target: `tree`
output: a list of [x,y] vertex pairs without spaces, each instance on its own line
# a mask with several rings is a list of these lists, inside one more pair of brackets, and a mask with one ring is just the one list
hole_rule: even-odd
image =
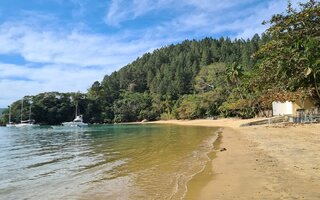
[[308,90],[312,88],[315,90],[319,100],[320,98],[320,94],[318,84],[320,80],[318,75],[319,71],[319,48],[320,26],[320,2],[313,0],[309,0],[309,1],[300,5],[300,10],[298,11],[292,8],[292,6],[289,2],[286,13],[274,15],[268,23],[272,26],[267,30],[267,34],[271,36],[271,40],[258,51],[257,56],[260,60],[260,81],[259,85],[264,85],[263,90],[273,89],[278,90],[296,91],[300,89]]
[[153,114],[147,112],[150,111],[151,103],[152,103],[151,98],[148,94],[144,93],[142,93],[122,92],[124,93],[121,93],[121,98],[116,101],[114,105],[115,118],[114,119],[115,122],[121,122],[140,121],[146,118],[143,117],[148,117],[153,118]]
[[203,92],[211,91],[215,90],[224,91],[228,90],[227,72],[227,68],[225,63],[214,63],[212,64],[207,66],[203,66],[195,78],[195,85],[194,85],[196,92],[202,93]]

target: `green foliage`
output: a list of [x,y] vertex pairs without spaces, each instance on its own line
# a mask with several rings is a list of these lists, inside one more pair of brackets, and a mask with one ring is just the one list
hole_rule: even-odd
[[8,118],[8,110],[4,108],[0,108],[0,125],[5,125],[6,124],[6,120],[4,119]]
[[186,95],[182,97],[181,101],[177,110],[179,120],[180,119],[192,119],[210,117],[219,115],[219,111],[218,109],[221,104],[223,101],[218,93],[214,92],[205,92],[207,93],[198,94]]
[[1,118],[2,114],[6,109],[4,108],[0,108],[0,116]]
[[117,122],[125,122],[140,121],[144,119],[150,120],[154,120],[156,117],[154,113],[151,109],[152,101],[151,102],[152,99],[150,95],[146,93],[139,93],[125,92],[121,94],[120,99],[116,100],[114,104],[114,110],[115,116],[114,121]]
[[[51,92],[49,93],[42,93],[35,96],[27,96],[23,98],[23,110],[21,110],[22,104],[22,100],[14,102],[11,106],[11,119],[13,123],[19,123],[21,120],[21,112],[22,114],[22,120],[29,119],[30,109],[32,110],[30,118],[41,124],[60,124],[66,121],[72,121],[75,116],[75,106],[77,102],[79,108],[77,112],[84,113],[85,107],[87,103],[86,95],[79,93],[65,93]],[[8,118],[9,110],[7,109],[2,119],[2,123],[4,124],[8,123]]]
[[300,4],[300,10],[298,11],[292,8],[291,4],[289,3],[286,13],[282,14],[274,15],[269,22],[272,26],[266,32],[271,36],[271,40],[258,51],[257,56],[260,60],[259,84],[264,85],[263,90],[274,89],[278,90],[295,91],[301,89],[307,89],[314,88],[318,96],[318,100],[320,98],[319,85],[319,64],[320,55],[319,51],[320,41],[320,3],[314,0],[310,0],[304,4]]
[[228,84],[227,69],[226,64],[222,63],[214,63],[212,64],[207,66],[203,66],[195,78],[195,83],[194,88],[195,86],[195,91],[199,93],[216,90],[214,91],[220,91],[225,90],[229,83]]
[[[230,80],[228,75],[229,71],[227,63],[237,63],[242,66],[247,70],[252,69],[256,61],[251,55],[257,51],[259,46],[263,43],[259,36],[255,35],[251,40],[236,40],[232,41],[228,38],[220,38],[219,40],[210,38],[205,38],[199,41],[193,40],[187,40],[179,44],[166,47],[156,50],[152,53],[148,53],[109,76],[106,76],[101,83],[97,82],[92,85],[88,92],[88,98],[98,102],[97,108],[97,113],[103,113],[98,117],[91,120],[99,123],[113,121],[118,122],[137,121],[145,119],[151,120],[160,119],[170,119],[179,117],[184,118],[193,118],[204,117],[212,115],[218,115],[218,108],[231,92],[234,84]],[[212,105],[209,103],[199,107],[200,111],[196,109],[195,113],[181,114],[184,109],[191,101],[200,99],[198,103],[203,104],[207,101],[203,100],[209,91],[219,97],[219,101],[214,98]],[[191,99],[187,96],[194,96],[200,95],[199,98]],[[144,98],[142,94],[148,94],[149,98]],[[111,115],[107,117],[103,115],[107,113]]]

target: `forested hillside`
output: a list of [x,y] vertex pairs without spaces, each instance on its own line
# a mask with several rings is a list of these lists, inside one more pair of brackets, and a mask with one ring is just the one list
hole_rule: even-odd
[[[38,123],[51,124],[56,124],[73,119],[75,104],[78,104],[86,122],[93,123],[105,123],[165,119],[188,119],[203,118],[215,116],[236,116],[245,118],[252,117],[264,109],[270,109],[272,100],[290,100],[298,98],[312,97],[315,102],[319,102],[320,96],[319,88],[320,76],[320,9],[319,2],[312,0],[301,5],[299,10],[294,10],[289,3],[286,13],[275,15],[268,23],[272,26],[263,34],[254,36],[249,40],[224,38],[216,39],[210,37],[199,40],[186,40],[179,44],[167,46],[146,54],[124,67],[110,75],[106,75],[101,82],[96,81],[89,89],[87,94],[71,93],[67,94],[55,93],[46,93],[24,98],[32,103],[32,116]],[[20,100],[11,105],[14,121],[19,122]],[[7,122],[7,114],[1,118],[3,123]]]
[[[263,35],[262,39],[256,34],[251,40],[236,40],[232,41],[228,38],[214,39],[208,38],[198,41],[185,41],[180,44],[168,46],[157,50],[152,53],[148,53],[118,71],[106,76],[101,83],[95,82],[88,92],[88,99],[95,99],[98,103],[99,110],[102,114],[100,119],[103,120],[119,122],[128,121],[135,121],[144,119],[153,120],[161,118],[194,118],[210,116],[219,114],[218,108],[222,102],[220,99],[225,99],[227,94],[224,89],[218,89],[227,85],[231,87],[235,86],[235,82],[231,80],[229,75],[237,73],[236,69],[245,72],[253,71],[256,61],[252,56],[259,48],[263,44],[269,40],[267,36]],[[185,104],[192,95],[202,99],[207,98],[207,106],[193,112],[199,112],[190,114],[183,113],[181,106]],[[210,88],[208,85],[218,83],[217,88]],[[203,106],[194,101],[197,106]],[[214,100],[213,96],[219,97]]]

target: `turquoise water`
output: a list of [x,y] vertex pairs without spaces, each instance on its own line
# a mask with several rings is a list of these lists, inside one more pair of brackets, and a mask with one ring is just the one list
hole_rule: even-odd
[[216,137],[214,128],[167,125],[101,125],[80,129],[66,129],[59,127],[45,127],[29,129],[9,128],[0,127],[0,199],[115,199],[182,199],[188,190],[187,183],[196,174],[200,172],[208,161],[207,153],[212,149],[212,144]]

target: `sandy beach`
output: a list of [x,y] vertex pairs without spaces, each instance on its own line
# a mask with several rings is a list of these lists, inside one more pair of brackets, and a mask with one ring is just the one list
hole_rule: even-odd
[[[219,149],[215,150],[217,154],[210,164],[212,176],[207,180],[205,185],[200,187],[198,192],[193,194],[191,198],[187,194],[187,199],[196,199],[203,200],[210,199],[308,199],[320,199],[320,124],[289,126],[262,126],[240,127],[241,124],[250,122],[257,119],[242,120],[236,119],[220,119],[218,120],[201,120],[181,121],[175,120],[155,122],[158,123],[167,123],[183,125],[193,125],[202,126],[223,127],[220,140]],[[226,151],[220,151],[221,148],[226,148]]]

